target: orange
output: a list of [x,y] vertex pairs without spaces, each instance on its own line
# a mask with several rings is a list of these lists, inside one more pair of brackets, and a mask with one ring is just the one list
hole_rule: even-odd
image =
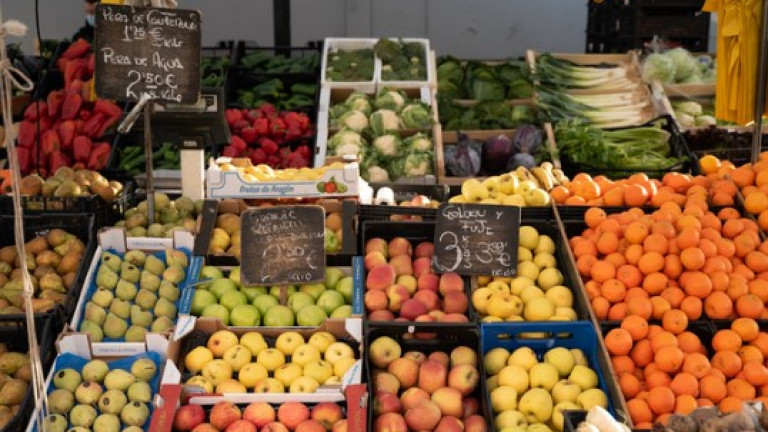
[[648,294],[653,295],[657,295],[662,293],[668,286],[668,280],[667,276],[663,273],[658,272],[654,272],[647,275],[643,281],[643,288]]
[[755,340],[751,341],[751,345],[752,345],[758,348],[764,357],[768,357],[768,333],[760,332],[760,333]]
[[755,173],[751,168],[751,164],[747,164],[738,167],[730,173],[731,179],[739,188],[744,188],[747,186],[754,184],[755,177]]
[[626,355],[630,353],[633,343],[632,335],[626,330],[622,328],[616,328],[611,330],[606,334],[604,339],[606,347],[612,355]]
[[739,317],[760,318],[764,308],[764,302],[758,297],[752,294],[748,294],[736,300],[736,312]]
[[755,361],[750,361],[743,365],[743,371],[746,381],[750,384],[756,386],[760,386],[768,384],[768,369],[761,362]]
[[744,202],[744,207],[746,211],[752,214],[758,214],[767,209],[768,209],[768,196],[765,192],[761,191],[756,191],[752,193],[745,197]]
[[637,377],[629,373],[625,373],[619,377],[619,384],[621,391],[625,398],[633,398],[639,393],[642,388],[640,381]]
[[646,401],[639,399],[632,399],[627,401],[627,408],[633,423],[637,428],[639,424],[646,423],[650,425],[654,418],[654,415],[651,410]]
[[740,371],[742,367],[742,362],[739,356],[734,351],[719,351],[715,353],[711,360],[711,363],[714,368],[722,372],[726,377],[730,378],[736,376]]
[[668,287],[661,292],[660,296],[665,299],[669,302],[672,308],[678,308],[683,301],[686,297],[684,291],[679,288],[673,287]]
[[631,358],[628,356],[611,356],[611,360],[615,373],[620,376],[623,374],[634,374],[636,370],[635,365]]
[[746,264],[752,271],[757,272],[763,272],[768,271],[768,256],[761,252],[757,251],[751,251],[746,254],[745,259]]
[[666,311],[671,310],[671,305],[663,298],[659,296],[654,296],[649,299],[653,309],[653,319],[660,320],[662,319],[663,315]]
[[685,227],[680,230],[676,238],[676,244],[680,249],[684,249],[697,246],[700,239],[700,233],[699,229],[694,228],[690,227]]
[[739,235],[745,228],[744,224],[741,219],[727,219],[723,225],[722,230],[722,234],[726,237],[732,239]]
[[601,254],[606,255],[616,251],[618,248],[619,242],[619,238],[615,233],[611,232],[603,232],[599,237],[596,245],[597,249]]
[[663,255],[667,253],[669,247],[669,243],[667,239],[663,234],[659,233],[652,233],[645,237],[643,242],[643,246],[644,250],[649,252],[652,251],[658,252]]
[[[697,400],[692,396],[683,394],[676,397],[676,400],[674,412],[680,414],[687,415],[693,411],[698,407]],[[697,385],[698,388],[698,382]]]
[[728,395],[731,396],[736,397],[744,401],[748,401],[754,399],[756,395],[756,391],[752,384],[743,379],[737,378],[730,380],[727,384]]
[[[728,275],[723,271],[714,271],[709,275],[713,285],[713,290],[718,291],[725,291],[728,289],[730,281]],[[708,270],[704,270],[705,272]]]
[[704,378],[709,372],[711,368],[710,362],[705,355],[698,353],[693,353],[686,355],[683,363],[682,370],[692,375],[698,379]]
[[665,258],[664,268],[664,272],[669,278],[676,279],[679,277],[683,270],[682,265],[678,256],[676,255],[667,255]]
[[628,264],[632,265],[636,265],[639,261],[644,252],[642,246],[638,244],[632,244],[628,246],[624,252],[624,254]]
[[680,278],[679,281],[687,294],[700,298],[706,298],[712,291],[712,281],[704,272],[692,271],[683,273]]
[[704,174],[711,174],[716,173],[720,169],[721,165],[720,160],[716,157],[712,155],[705,155],[700,158],[699,163],[701,170]]
[[630,353],[631,358],[637,367],[643,368],[651,364],[654,358],[653,350],[650,342],[647,338],[636,342]]
[[673,334],[677,335],[683,332],[687,329],[688,323],[688,317],[682,311],[678,310],[671,309],[664,312],[662,316],[662,327]]
[[639,286],[643,280],[642,275],[638,268],[634,266],[625,264],[618,267],[615,277],[624,284],[626,288],[631,288]]
[[764,211],[759,214],[758,219],[757,221],[759,226],[764,230],[768,230],[768,211]]
[[651,343],[651,347],[655,353],[663,347],[668,346],[678,347],[678,343],[677,338],[671,333],[667,331],[662,331],[650,337]]
[[642,222],[633,222],[627,226],[624,232],[624,237],[632,244],[641,244],[649,234],[650,228]]
[[633,301],[628,303],[627,308],[627,313],[631,315],[636,315],[641,317],[647,320],[653,316],[653,306],[649,300],[640,299],[636,299]]
[[693,333],[689,331],[685,331],[676,336],[678,341],[678,347],[685,353],[697,353],[702,349],[702,345],[698,337]]
[[655,387],[649,391],[648,399],[647,401],[649,406],[654,413],[657,414],[671,413],[673,411],[675,403],[675,396],[672,390],[666,387],[660,387]]
[[600,284],[595,281],[591,280],[590,280],[585,283],[585,290],[587,294],[589,299],[592,300],[597,297],[600,297]]
[[645,338],[648,334],[649,329],[647,320],[639,316],[635,315],[630,315],[623,320],[621,324],[621,328],[629,332],[632,337],[633,341],[637,341]]
[[661,371],[669,373],[677,372],[682,366],[684,359],[684,353],[677,346],[663,346],[655,352],[654,359],[654,363],[658,366]]
[[645,205],[649,197],[648,191],[642,186],[637,184],[631,184],[624,187],[624,202],[629,206],[640,206]]
[[586,200],[591,200],[595,199],[599,197],[601,193],[599,185],[593,181],[572,181],[570,187],[571,191],[576,195]]
[[748,285],[744,277],[733,277],[729,282],[726,292],[730,299],[734,301],[745,295],[749,293],[748,289]]
[[608,320],[617,321],[623,320],[627,314],[627,304],[623,302],[618,302],[620,303],[613,304],[609,310],[608,315]]
[[567,199],[571,196],[571,192],[564,186],[556,186],[549,192],[557,204],[564,204]]
[[661,271],[664,267],[665,262],[663,257],[660,253],[656,252],[645,252],[640,258],[638,263],[638,267],[643,274],[649,274],[655,272]]
[[603,258],[607,261],[612,263],[617,269],[621,266],[626,264],[626,260],[625,257],[620,253],[618,252],[614,252],[609,254]]
[[685,372],[681,372],[676,375],[671,382],[670,387],[676,396],[683,395],[689,395],[695,397],[699,396],[699,383],[697,378],[692,374]]
[[601,283],[614,278],[616,271],[615,267],[612,263],[605,261],[598,260],[598,261],[594,263],[590,271],[590,274],[593,280]]
[[632,288],[628,289],[624,299],[627,303],[628,302],[633,299],[638,299],[647,300],[649,299],[649,295],[643,288],[637,287]]
[[608,318],[608,313],[610,309],[611,305],[609,301],[602,297],[598,297],[591,300],[591,305],[596,318],[599,320],[604,320]]
[[583,255],[577,259],[577,268],[579,272],[582,276],[589,276],[591,269],[594,264],[598,260],[596,256],[592,255]]
[[697,270],[701,269],[704,265],[706,257],[704,253],[700,248],[694,247],[685,248],[682,252],[680,256],[681,262],[686,269],[691,270]]
[[759,348],[758,347],[750,345],[740,347],[737,353],[742,360],[742,363],[745,364],[748,362],[754,361],[762,363],[764,361],[764,357]]
[[715,403],[718,403],[727,396],[727,387],[725,382],[714,376],[710,375],[701,378],[699,384],[701,396]]
[[586,205],[586,200],[583,198],[579,196],[574,195],[569,197],[564,201],[564,205],[568,205],[581,206]]
[[704,309],[708,318],[713,319],[725,319],[729,317],[733,309],[733,305],[731,300],[728,295],[722,292],[713,292],[704,299]]
[[719,410],[723,413],[741,412],[743,409],[743,401],[735,396],[729,396],[720,401],[718,405]]
[[742,341],[738,333],[729,329],[722,330],[719,330],[714,336],[712,340],[712,347],[717,351],[729,350],[735,352],[741,347]]
[[588,255],[597,256],[597,250],[595,244],[590,241],[582,239],[576,243],[572,247],[572,251],[575,257],[578,258],[584,255]]
[[731,323],[731,329],[740,337],[742,341],[748,342],[756,339],[760,333],[759,327],[757,323],[754,319],[744,317],[740,317],[742,318],[738,318]]
[[605,192],[603,199],[606,206],[624,206],[624,191],[622,187],[615,187]]
[[587,226],[591,228],[597,228],[607,217],[605,211],[597,207],[592,207],[587,210],[584,215],[584,220]]
[[703,302],[700,298],[692,296],[688,296],[681,302],[680,306],[680,310],[687,316],[688,320],[696,320],[701,318],[703,310]]

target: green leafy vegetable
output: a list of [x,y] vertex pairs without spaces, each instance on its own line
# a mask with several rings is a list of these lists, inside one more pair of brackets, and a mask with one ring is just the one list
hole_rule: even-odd
[[358,50],[337,50],[330,53],[327,60],[326,75],[326,79],[330,81],[343,82],[351,82],[372,81],[374,69],[374,52],[370,49],[360,49]]
[[401,40],[394,40],[386,38],[380,38],[374,46],[374,53],[382,60],[382,79],[385,81],[425,81],[427,77],[425,48],[423,44],[416,42],[405,42]]

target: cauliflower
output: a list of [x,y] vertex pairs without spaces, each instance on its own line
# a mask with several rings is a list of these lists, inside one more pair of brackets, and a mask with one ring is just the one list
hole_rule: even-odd
[[401,143],[400,138],[396,135],[392,134],[388,134],[377,137],[373,142],[373,145],[377,152],[383,156],[388,157],[394,157],[399,154],[399,150]]
[[370,118],[370,124],[373,130],[375,136],[380,136],[390,131],[398,131],[400,128],[400,121],[397,115],[394,111],[386,109],[380,109],[372,114]]
[[698,126],[715,126],[717,123],[717,121],[713,116],[709,115],[701,115],[696,117],[695,118],[695,125]]
[[699,103],[691,101],[686,101],[678,104],[674,107],[675,111],[684,113],[693,116],[697,116],[702,114],[702,107]]
[[373,165],[367,168],[363,176],[367,181],[375,183],[379,183],[390,182],[390,178],[388,172],[384,169],[378,166]]
[[695,121],[694,117],[688,114],[681,112],[676,112],[676,118],[681,127],[686,128],[690,128],[695,126]]
[[352,143],[347,143],[339,146],[334,149],[334,156],[355,156],[359,159],[364,157],[365,149],[360,145]]
[[380,109],[388,109],[396,111],[399,111],[405,103],[405,99],[404,95],[400,92],[389,89],[385,87],[380,90],[377,95],[375,102],[376,107]]
[[357,132],[361,132],[368,127],[368,118],[363,112],[355,110],[347,112],[341,116],[338,120],[338,126]]
[[342,129],[335,134],[329,139],[328,143],[328,147],[333,150],[337,149],[343,146],[353,145],[362,148],[366,144],[365,141],[359,133],[346,129]]
[[430,107],[423,103],[413,103],[406,106],[403,109],[400,114],[404,127],[412,129],[423,129],[431,127],[433,122],[431,115]]
[[415,152],[425,152],[433,150],[433,145],[431,139],[423,133],[418,133],[406,139],[405,141],[408,151]]
[[344,103],[345,106],[352,110],[360,111],[367,115],[371,113],[372,108],[370,103],[369,98],[366,94],[358,92],[352,92],[349,96]]
[[411,153],[405,158],[403,175],[409,177],[420,177],[433,174],[433,154],[424,152],[426,153]]

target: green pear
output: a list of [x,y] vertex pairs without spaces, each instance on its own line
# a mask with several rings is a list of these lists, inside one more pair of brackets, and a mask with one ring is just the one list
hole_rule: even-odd
[[130,386],[127,392],[127,396],[130,401],[135,401],[139,402],[148,403],[151,401],[152,393],[151,388],[147,382],[143,381],[137,381]]
[[120,429],[120,420],[117,415],[111,414],[101,414],[95,419],[93,426],[93,432],[118,432]]
[[109,307],[114,297],[113,292],[106,288],[100,287],[94,293],[91,298],[91,301],[95,304],[103,308]]
[[183,251],[171,249],[166,249],[166,262],[168,266],[177,265],[184,268],[188,267],[188,257]]
[[129,282],[121,279],[118,283],[115,290],[115,296],[119,299],[129,301],[133,300],[136,296],[138,291],[134,283]]
[[130,316],[132,325],[139,326],[147,328],[151,325],[154,318],[152,312],[147,310],[143,310],[140,306],[136,305],[131,305],[131,312]]
[[159,297],[164,298],[172,302],[174,302],[179,298],[180,294],[180,290],[172,283],[168,281],[163,280],[160,285],[159,292],[158,290]]
[[139,285],[141,289],[147,290],[152,292],[156,292],[160,285],[161,280],[157,275],[146,270],[141,273],[140,283]]
[[54,387],[58,389],[64,389],[74,394],[75,391],[82,381],[81,374],[77,370],[70,368],[66,368],[60,370],[54,375],[53,382]]
[[101,342],[104,336],[101,325],[97,324],[86,319],[81,322],[80,327],[80,331],[89,335],[91,342]]
[[128,301],[118,299],[114,299],[111,303],[110,307],[109,312],[126,321],[130,316],[131,303]]
[[141,268],[144,264],[146,259],[146,255],[143,251],[139,250],[131,250],[126,253],[123,260]]
[[166,267],[165,263],[154,255],[147,256],[144,266],[144,270],[152,273],[158,276],[162,275],[163,271],[167,268]]
[[173,327],[173,323],[170,318],[164,316],[160,316],[153,322],[151,326],[150,331],[154,333],[164,333],[168,331]]
[[132,374],[125,370],[121,369],[111,369],[104,378],[104,386],[109,390],[117,390],[124,392],[137,380]]
[[105,309],[92,302],[88,302],[86,305],[84,318],[98,325],[102,325],[106,318],[107,313]]
[[101,262],[115,272],[119,271],[121,267],[122,259],[118,255],[108,252],[104,252],[101,258]]
[[110,389],[103,393],[99,399],[98,404],[98,408],[102,413],[115,414],[119,414],[122,409],[128,402],[126,395],[122,391],[115,389]]
[[101,360],[91,360],[84,366],[81,372],[83,379],[88,381],[101,382],[109,371],[109,367],[105,361]]
[[126,321],[117,316],[112,313],[109,313],[105,321],[103,328],[104,335],[108,338],[114,339],[118,339],[122,338],[127,330],[128,326]]
[[149,382],[155,375],[157,371],[157,365],[151,359],[147,358],[143,358],[135,361],[132,365],[130,370],[131,374],[139,380],[146,382]]
[[185,271],[183,267],[176,264],[173,264],[168,266],[162,275],[163,279],[175,284],[179,284],[184,280],[186,276]]
[[171,302],[164,298],[160,298],[156,303],[154,309],[154,315],[157,317],[164,316],[173,319],[175,318],[177,313],[177,309],[175,305]]
[[165,228],[162,224],[156,223],[152,223],[147,229],[147,235],[150,237],[161,238],[166,236],[166,232]]
[[133,326],[129,327],[125,334],[125,338],[126,342],[144,342],[147,329],[144,327],[136,325],[131,325]]
[[157,301],[157,296],[152,292],[148,290],[140,289],[135,299],[135,304],[141,307],[142,309],[149,310],[153,309]]
[[108,266],[101,266],[97,274],[96,281],[97,286],[102,287],[109,289],[114,289],[117,284],[119,277],[116,272],[111,270]]
[[138,267],[133,264],[126,262],[122,262],[121,269],[120,278],[128,282],[134,283],[138,282],[141,275],[141,272]]
[[333,267],[326,267],[325,278],[325,287],[328,289],[334,289],[337,283],[340,279],[344,277],[344,273],[341,269]]

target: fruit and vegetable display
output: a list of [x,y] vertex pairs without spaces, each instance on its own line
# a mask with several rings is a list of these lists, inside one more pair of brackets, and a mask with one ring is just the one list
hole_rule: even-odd
[[540,152],[544,135],[540,129],[532,125],[521,125],[511,135],[501,134],[487,138],[482,143],[472,139],[465,133],[458,132],[456,145],[448,145],[444,141],[444,157],[447,176],[466,177],[498,175],[514,170],[520,166],[531,170],[537,167],[535,156]]
[[377,432],[419,430],[484,432],[489,429],[482,413],[477,393],[482,379],[478,370],[478,355],[472,347],[459,346],[449,351],[438,350],[430,352],[414,350],[406,352],[397,340],[387,336],[381,336],[370,342],[368,349],[372,393],[373,424],[369,430]]
[[174,432],[237,432],[286,432],[346,432],[348,428],[344,410],[340,405],[332,402],[322,402],[312,405],[299,402],[288,402],[275,406],[265,402],[254,402],[242,407],[226,401],[215,403],[208,413],[203,405],[183,405],[176,411],[173,428]]
[[[78,289],[75,283],[81,263],[87,252],[87,247],[81,239],[61,229],[52,229],[46,234],[37,235],[25,244],[26,255],[25,260],[35,292],[31,300],[33,311],[38,314],[50,310],[67,299],[70,291]],[[20,267],[20,257],[14,244],[0,248],[0,315],[24,313],[26,305],[23,293],[22,271]]]
[[315,98],[317,91],[317,85],[313,83],[308,83],[298,82],[287,85],[285,81],[278,78],[273,78],[259,83],[249,88],[238,90],[236,102],[246,108],[258,108],[265,104],[270,104],[281,110],[292,110],[311,107],[315,104]]
[[534,124],[538,123],[538,117],[533,108],[527,105],[518,105],[510,106],[505,101],[489,100],[483,100],[474,105],[466,106],[457,104],[441,97],[438,101],[438,110],[440,122],[446,131],[512,129],[524,124]]
[[643,60],[642,67],[642,77],[647,83],[657,80],[664,84],[691,84],[714,83],[716,79],[714,59],[708,55],[701,55],[695,56],[684,48],[673,48],[660,53],[652,53]]
[[[46,179],[37,174],[30,174],[21,178],[19,189],[22,196],[61,197],[80,197],[97,195],[107,202],[112,202],[122,194],[123,184],[116,181],[110,181],[96,171],[81,169],[77,170],[64,166],[59,168]],[[0,194],[11,194],[13,186],[10,182],[0,190]]]
[[0,343],[0,380],[3,384],[0,384],[0,429],[4,429],[18,414],[22,404],[26,396],[32,380],[30,360],[27,354],[23,353],[10,351],[4,343]]
[[57,358],[52,379],[47,395],[49,414],[44,421],[43,428],[47,431],[61,432],[69,430],[117,431],[122,430],[140,431],[146,429],[152,412],[153,399],[159,380],[158,366],[159,356],[153,352],[145,355],[125,358],[108,362],[97,359],[90,361],[72,354],[63,354]]
[[494,423],[497,430],[515,426],[529,427],[538,424],[548,428],[550,424],[558,431],[563,431],[563,411],[568,410],[590,409],[596,406],[607,408],[609,403],[607,395],[599,386],[598,374],[588,362],[583,350],[560,347],[549,348],[546,352],[538,354],[528,347],[520,347],[511,352],[503,347],[497,347],[488,351],[483,358],[487,380],[491,408],[494,415]]
[[199,387],[206,393],[314,393],[323,386],[341,383],[345,375],[358,361],[356,352],[348,342],[337,339],[331,332],[317,331],[306,337],[296,331],[285,331],[275,338],[265,337],[259,332],[250,331],[239,335],[227,330],[220,330],[210,335],[205,343],[195,347],[185,354],[183,360],[185,385]]
[[328,55],[326,61],[325,77],[328,82],[353,82],[374,81],[375,60],[373,48],[349,49],[345,49],[329,48]]
[[228,157],[248,157],[254,165],[265,164],[273,168],[303,168],[310,167],[313,155],[310,147],[313,133],[313,127],[308,116],[303,113],[291,111],[278,111],[272,104],[262,104],[256,109],[228,109],[226,113],[227,123],[232,133],[231,143],[222,149],[221,155]]
[[182,196],[172,201],[166,194],[159,192],[154,192],[154,223],[149,224],[148,215],[148,203],[146,199],[139,202],[137,206],[125,211],[123,220],[118,221],[114,226],[125,228],[129,237],[173,237],[173,232],[179,228],[193,232],[197,232],[197,219],[203,204],[202,200],[194,201],[187,197]]
[[514,59],[508,59],[497,64],[491,64],[474,61],[463,61],[450,57],[438,59],[437,75],[438,83],[438,97],[453,100],[462,99],[481,100],[509,100],[530,98],[533,93],[533,86],[528,65],[522,61]]
[[178,314],[179,299],[186,285],[185,281],[193,276],[187,274],[189,262],[188,254],[182,250],[168,249],[163,252],[149,254],[139,250],[131,250],[123,254],[103,251],[93,280],[84,296],[86,301],[80,312],[79,331],[88,334],[93,342],[110,341],[143,342],[147,332],[162,333],[172,330]]
[[427,77],[427,54],[425,44],[419,41],[407,42],[401,39],[397,40],[385,38],[380,38],[374,46],[374,53],[381,61],[381,81],[426,81]]
[[477,288],[471,293],[472,305],[478,313],[482,322],[520,321],[574,321],[578,319],[574,306],[574,296],[571,288],[564,286],[565,280],[557,265],[555,241],[548,235],[540,234],[536,228],[531,226],[520,226],[517,271],[515,278],[481,277],[477,279]]
[[388,242],[381,238],[370,239],[366,242],[364,263],[366,275],[364,300],[368,321],[390,321],[397,318],[402,320],[424,322],[468,322],[468,298],[466,292],[464,279],[456,273],[435,274],[431,267],[434,245],[427,240],[413,246],[407,238],[397,237]]
[[568,181],[561,170],[553,168],[551,163],[546,162],[529,170],[522,166],[508,173],[498,176],[494,176],[481,180],[473,178],[464,181],[461,186],[461,194],[451,197],[449,202],[460,203],[495,204],[525,207],[530,206],[535,207],[548,206],[550,202],[550,196],[547,191],[558,185]]
[[340,268],[327,267],[324,282],[300,285],[242,286],[240,279],[240,267],[234,267],[226,277],[219,268],[207,266],[202,268],[200,277],[203,282],[197,285],[192,299],[191,314],[195,316],[215,318],[220,320],[226,325],[251,327],[256,326],[273,327],[306,326],[317,327],[330,318],[347,318],[351,316],[354,289],[352,277]]
[[[403,92],[382,87],[374,97],[361,92],[353,92],[344,101],[334,104],[330,109],[329,127],[334,131],[328,140],[328,156],[355,156],[361,161],[361,176],[372,182],[384,182],[395,181],[401,177],[421,177],[434,173],[433,146],[430,130],[434,122],[430,106],[418,100],[411,99]],[[415,134],[412,131],[424,131]]]

